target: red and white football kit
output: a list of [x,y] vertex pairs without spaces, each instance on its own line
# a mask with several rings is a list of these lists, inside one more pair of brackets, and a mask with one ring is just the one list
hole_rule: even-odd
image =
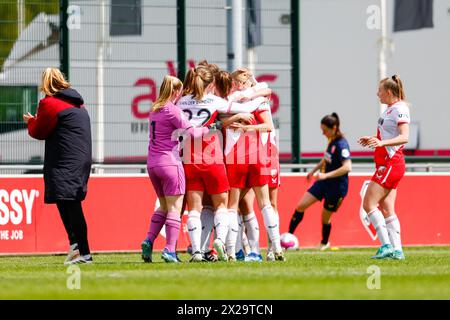
[[[186,177],[186,189],[189,191],[205,191],[211,195],[225,192],[229,190],[229,185],[225,165],[223,161],[222,141],[220,132],[219,131],[203,135],[202,139],[191,139],[185,142],[183,149],[184,155],[184,166]],[[177,102],[177,106],[185,112],[190,122],[196,127],[207,126],[214,122],[219,113],[230,113],[251,112],[257,109],[260,104],[264,102],[264,98],[260,98],[244,103],[233,103],[212,94],[208,94],[199,100],[194,99],[192,95],[188,95],[183,97]]]
[[[391,146],[377,147],[375,150],[375,157],[376,171],[372,178],[372,180],[387,189],[396,189],[405,172],[405,162],[403,153],[404,145],[397,146]],[[399,134],[398,126],[406,123],[410,124],[410,116],[409,109],[405,102],[400,101],[386,108],[386,109],[380,117],[378,122],[377,137],[380,141],[391,139],[397,137]]]

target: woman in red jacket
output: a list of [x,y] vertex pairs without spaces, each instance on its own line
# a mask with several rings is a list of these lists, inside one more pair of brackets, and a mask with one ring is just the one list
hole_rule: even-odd
[[47,68],[43,73],[42,78],[41,89],[45,96],[39,103],[38,111],[36,116],[29,114],[23,115],[23,119],[28,125],[28,132],[31,137],[45,141],[44,170],[45,194],[44,203],[56,203],[70,242],[70,249],[65,264],[84,263],[92,263],[92,258],[90,253],[87,235],[87,226],[84,216],[81,203],[86,198],[88,178],[90,174],[92,158],[92,150],[90,120],[88,113],[83,105],[84,101],[80,94],[72,88],[58,69],[54,68]]

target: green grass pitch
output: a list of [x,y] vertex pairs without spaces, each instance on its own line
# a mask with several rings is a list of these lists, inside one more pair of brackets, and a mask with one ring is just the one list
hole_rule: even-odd
[[[159,251],[153,254],[154,263],[144,264],[141,260],[139,253],[107,254],[95,254],[93,265],[80,265],[79,281],[80,289],[68,289],[77,285],[76,279],[77,273],[68,274],[68,268],[62,264],[66,257],[60,255],[44,256],[0,256],[0,299],[202,299],[393,299],[450,299],[450,247],[406,247],[405,251],[406,261],[378,260],[369,259],[376,252],[375,248],[349,249],[342,249],[330,252],[319,252],[311,250],[288,251],[286,262],[247,263],[243,262],[227,263],[188,263],[188,254],[179,255],[184,262],[180,264],[166,264],[161,260]],[[377,290],[376,275],[370,270],[379,270],[380,274]]]

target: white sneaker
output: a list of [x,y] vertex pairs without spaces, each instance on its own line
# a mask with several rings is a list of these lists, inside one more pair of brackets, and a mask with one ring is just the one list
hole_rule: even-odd
[[90,254],[84,256],[80,256],[80,254],[77,258],[73,259],[65,264],[65,265],[82,264],[89,264],[93,263],[93,260]]
[[192,254],[191,259],[190,258],[189,262],[200,262],[204,261],[203,258],[203,256],[201,252],[197,251],[196,252]]
[[215,239],[213,243],[213,245],[218,255],[218,260],[221,261],[228,261],[228,256],[227,256],[225,244],[219,239]]
[[64,262],[64,265],[68,265],[72,261],[80,256],[80,253],[78,249],[78,245],[76,244],[74,244],[70,246],[69,251],[66,258]]
[[330,248],[330,242],[329,242],[326,244],[319,243],[321,244],[318,246],[318,250],[323,251],[329,250]]

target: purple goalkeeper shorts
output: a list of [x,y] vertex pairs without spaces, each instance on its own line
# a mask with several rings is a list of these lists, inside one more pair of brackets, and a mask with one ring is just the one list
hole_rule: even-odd
[[172,196],[181,195],[185,195],[185,175],[184,170],[182,165],[170,165],[168,166],[160,166],[156,167],[148,168],[148,173],[154,188],[158,197]]

